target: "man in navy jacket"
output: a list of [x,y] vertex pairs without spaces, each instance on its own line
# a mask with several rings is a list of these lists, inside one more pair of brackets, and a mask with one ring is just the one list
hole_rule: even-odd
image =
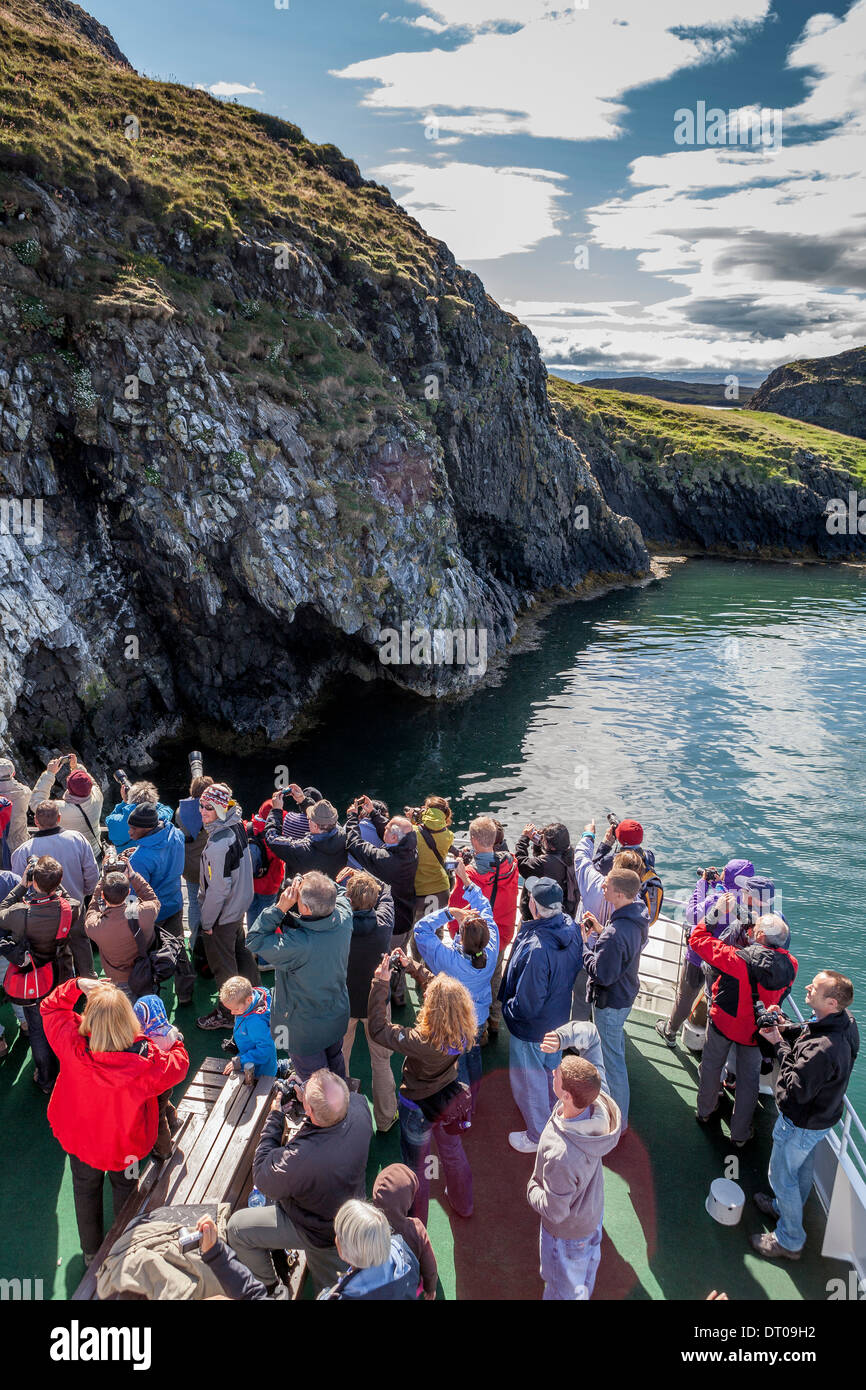
[[625,1058],[624,1026],[639,989],[638,974],[640,955],[648,939],[649,925],[647,909],[636,898],[640,888],[640,876],[632,870],[614,868],[606,877],[602,892],[613,911],[604,929],[592,913],[586,913],[580,925],[585,946],[584,960],[588,981],[588,1001],[593,1005],[594,1021],[600,1036],[610,1094],[621,1110],[623,1134],[627,1127],[630,1093]]
[[503,1005],[502,1014],[510,1034],[509,1071],[512,1093],[525,1121],[525,1131],[509,1133],[509,1143],[519,1152],[534,1153],[557,1100],[553,1087],[553,1076],[562,1054],[542,1052],[542,1038],[570,1019],[573,984],[582,964],[583,950],[579,929],[563,909],[563,890],[553,879],[530,877],[526,882],[532,919],[520,925],[498,996]]

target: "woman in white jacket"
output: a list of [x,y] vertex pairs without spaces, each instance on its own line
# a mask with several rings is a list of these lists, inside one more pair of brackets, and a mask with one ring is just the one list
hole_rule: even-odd
[[[99,785],[83,767],[79,766],[76,755],[71,753],[69,761],[69,773],[64,794],[60,825],[61,829],[78,831],[88,842],[97,860],[101,859],[102,849],[99,836],[99,829],[103,806],[103,793]],[[50,798],[52,788],[63,759],[56,758],[51,760],[35,784],[30,801],[30,809],[34,811],[40,803]]]

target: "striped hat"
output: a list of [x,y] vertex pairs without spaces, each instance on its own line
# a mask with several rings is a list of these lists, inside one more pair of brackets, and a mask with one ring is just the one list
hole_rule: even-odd
[[232,801],[232,789],[225,784],[215,783],[206,788],[202,793],[199,799],[200,808],[212,808],[220,820],[225,820],[228,809]]

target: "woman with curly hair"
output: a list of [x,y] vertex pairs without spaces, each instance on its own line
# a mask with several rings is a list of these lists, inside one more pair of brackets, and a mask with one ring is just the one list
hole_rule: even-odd
[[387,1017],[390,982],[390,959],[385,954],[373,977],[368,1005],[368,1032],[375,1042],[405,1056],[398,1102],[402,1158],[417,1176],[419,1186],[410,1214],[426,1224],[429,1200],[429,1180],[426,1161],[434,1135],[446,1182],[446,1195],[458,1216],[470,1217],[474,1206],[471,1169],[463,1147],[461,1135],[469,1114],[469,1089],[458,1080],[458,1058],[473,1046],[477,1030],[476,1012],[467,988],[457,980],[442,973],[434,978],[424,965],[412,962],[407,967],[425,993],[423,1005],[412,1028],[391,1023]]

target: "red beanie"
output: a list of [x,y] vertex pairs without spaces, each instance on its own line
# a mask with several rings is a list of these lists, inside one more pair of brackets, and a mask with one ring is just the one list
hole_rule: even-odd
[[69,775],[66,786],[66,790],[69,795],[76,798],[85,799],[89,797],[93,786],[93,780],[88,773],[82,770],[76,770]]
[[615,832],[617,841],[624,847],[631,847],[638,846],[642,843],[643,835],[643,828],[637,821],[630,819],[624,819],[619,822]]

